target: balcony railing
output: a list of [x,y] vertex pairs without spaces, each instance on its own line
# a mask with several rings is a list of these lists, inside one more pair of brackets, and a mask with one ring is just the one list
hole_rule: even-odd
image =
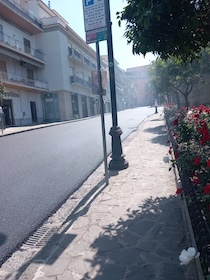
[[11,47],[13,48],[19,52],[21,52],[27,55],[31,56],[44,62],[45,61],[44,56],[44,55],[41,50],[32,48],[24,45],[24,43],[4,33],[0,33],[0,44],[5,44],[3,45]]
[[80,53],[76,50],[70,47],[68,47],[68,51],[69,57],[74,57],[79,61],[83,63],[91,68],[96,69],[96,65],[89,60],[89,59],[85,57]]
[[92,84],[88,81],[85,81],[85,85],[90,88],[92,88]]
[[91,84],[90,82],[83,79],[77,76],[70,76],[70,83],[74,83],[80,85],[91,88]]
[[0,0],[0,2],[2,2],[12,9],[13,10],[15,11],[20,15],[31,22],[32,23],[40,27],[41,29],[42,27],[42,22],[37,18],[29,12],[26,10],[15,1],[13,0]]
[[24,76],[22,76],[6,72],[0,72],[0,78],[1,78],[3,82],[7,83],[20,85],[34,87],[38,89],[41,89],[48,90],[48,83],[43,81],[33,79],[29,79]]

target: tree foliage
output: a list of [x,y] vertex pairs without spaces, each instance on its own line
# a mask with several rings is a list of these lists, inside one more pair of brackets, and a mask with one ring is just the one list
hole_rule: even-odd
[[0,106],[2,106],[3,100],[3,99],[6,95],[5,87],[4,86],[0,78]]
[[117,13],[117,17],[120,25],[121,21],[125,21],[126,29],[124,34],[128,43],[132,43],[133,54],[142,54],[144,55],[149,52],[159,55],[161,58],[166,59],[171,56],[182,58],[182,60],[193,59],[198,56],[198,55],[202,49],[208,46],[210,39],[210,0],[138,0],[127,0],[128,5],[122,11]]
[[203,82],[205,74],[210,72],[209,54],[207,51],[203,51],[200,59],[193,60],[192,62],[188,60],[188,61],[184,63],[181,61],[179,61],[173,57],[171,57],[165,60],[158,58],[151,64],[150,68],[151,80],[151,84],[156,94],[160,96],[164,96],[175,95],[179,106],[179,94],[183,95],[185,100],[185,104],[188,108],[189,103],[188,99],[189,95],[192,91],[194,86],[199,82]]

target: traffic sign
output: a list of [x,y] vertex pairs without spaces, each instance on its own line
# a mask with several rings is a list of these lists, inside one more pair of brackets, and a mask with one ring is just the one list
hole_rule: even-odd
[[104,0],[83,0],[83,6],[84,18],[85,30],[86,32],[106,27],[106,22],[105,9]]
[[102,29],[98,29],[86,32],[86,42],[87,44],[94,43],[98,41],[108,40],[107,39],[107,28],[100,28]]

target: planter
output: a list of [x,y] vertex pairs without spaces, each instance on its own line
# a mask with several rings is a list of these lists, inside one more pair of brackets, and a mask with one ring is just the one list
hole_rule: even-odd
[[[195,246],[200,253],[200,262],[196,260],[196,264],[199,271],[203,271],[199,275],[199,279],[210,279],[210,230],[209,225],[207,221],[210,221],[210,212],[207,216],[208,208],[204,208],[198,199],[194,186],[187,171],[177,165],[177,172],[181,181],[183,192],[182,196],[183,206],[185,217],[187,221],[188,228],[193,245]],[[177,146],[175,141],[171,134],[170,127],[170,122],[166,118],[166,123],[168,130],[169,139],[171,143],[175,152]]]

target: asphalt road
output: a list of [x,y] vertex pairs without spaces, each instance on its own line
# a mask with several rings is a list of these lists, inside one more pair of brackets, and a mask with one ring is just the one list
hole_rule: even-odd
[[[0,138],[0,263],[1,265],[42,223],[46,219],[53,214],[72,193],[78,188],[103,160],[103,153],[101,120],[100,116],[92,118],[31,131]],[[122,141],[133,131],[137,129],[138,125],[148,116],[154,113],[154,108],[146,107],[123,111],[118,113],[118,121],[123,133],[121,137]],[[112,124],[110,114],[106,114],[105,118],[107,141],[107,153],[111,153],[111,138],[108,133]]]

